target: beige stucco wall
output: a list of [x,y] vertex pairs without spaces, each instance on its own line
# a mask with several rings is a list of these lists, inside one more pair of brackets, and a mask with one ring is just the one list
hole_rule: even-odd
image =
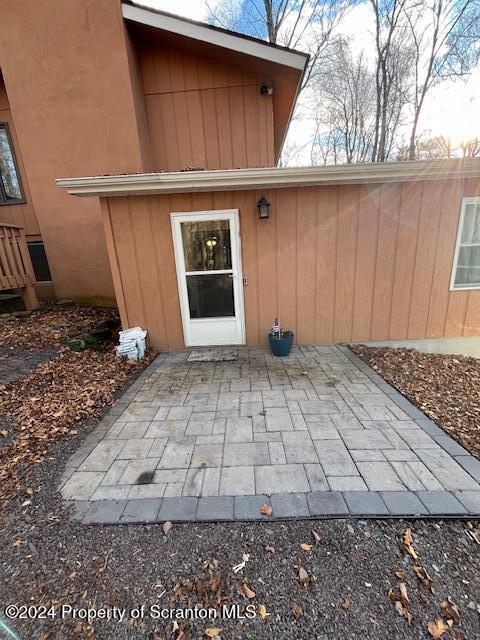
[[72,198],[55,186],[55,177],[142,171],[144,167],[130,78],[124,27],[119,0],[32,0],[25,2],[2,0],[0,26],[0,61],[30,191],[31,199],[45,244],[57,295],[97,301],[114,296],[98,201]]

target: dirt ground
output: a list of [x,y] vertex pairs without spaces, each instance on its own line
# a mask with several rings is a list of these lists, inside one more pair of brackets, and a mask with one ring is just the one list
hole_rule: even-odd
[[[322,639],[349,640],[353,638],[418,640],[431,637],[427,625],[454,619],[452,630],[439,637],[475,640],[480,636],[480,576],[479,531],[460,521],[346,520],[174,525],[165,536],[163,525],[125,525],[107,526],[81,525],[70,521],[55,489],[63,461],[76,444],[73,438],[55,444],[49,457],[35,468],[35,485],[39,489],[29,503],[13,502],[3,515],[0,536],[0,602],[5,605],[54,605],[54,619],[8,620],[3,610],[0,616],[22,639],[43,640],[91,639],[112,640],[150,640],[204,638],[207,630],[220,630],[220,639]],[[160,610],[238,605],[237,619],[215,619],[188,621],[155,619]],[[65,609],[62,620],[62,605],[95,611],[119,609],[126,612],[124,620],[92,620],[90,625]],[[247,605],[253,605],[255,619],[241,619]],[[401,544],[409,528],[412,536],[411,546]],[[400,587],[408,599],[402,607]],[[135,620],[138,610],[145,607],[142,618]],[[459,608],[453,619],[450,606]],[[234,571],[245,560],[244,568]],[[319,536],[317,545],[312,530]]]

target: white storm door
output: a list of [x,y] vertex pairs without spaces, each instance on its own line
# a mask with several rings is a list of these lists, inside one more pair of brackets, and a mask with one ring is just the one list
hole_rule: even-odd
[[234,345],[245,343],[243,288],[238,210],[172,213],[171,219],[185,346]]

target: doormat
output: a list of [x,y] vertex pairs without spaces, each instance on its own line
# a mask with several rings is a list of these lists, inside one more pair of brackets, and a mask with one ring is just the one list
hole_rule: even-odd
[[188,357],[186,362],[211,362],[234,361],[238,360],[238,350],[220,349],[209,349],[207,350],[202,350],[192,351]]

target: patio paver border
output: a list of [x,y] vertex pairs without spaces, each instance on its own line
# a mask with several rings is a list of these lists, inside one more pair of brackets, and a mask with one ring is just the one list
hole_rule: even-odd
[[[269,496],[252,495],[201,497],[186,497],[134,500],[71,501],[66,503],[73,507],[73,519],[86,524],[144,524],[161,523],[166,521],[181,522],[275,521],[295,518],[302,519],[363,518],[471,518],[480,516],[480,491],[392,491],[388,492],[362,491],[317,491],[319,492],[276,494]],[[338,349],[403,410],[423,431],[429,435],[463,467],[474,479],[480,482],[480,461],[474,457],[363,361],[344,345],[336,345]],[[154,360],[128,389],[122,398],[84,441],[79,449],[69,460],[62,478],[62,486],[80,466],[149,377],[158,368]],[[259,508],[264,504],[272,506],[273,512],[271,516],[263,515]]]

